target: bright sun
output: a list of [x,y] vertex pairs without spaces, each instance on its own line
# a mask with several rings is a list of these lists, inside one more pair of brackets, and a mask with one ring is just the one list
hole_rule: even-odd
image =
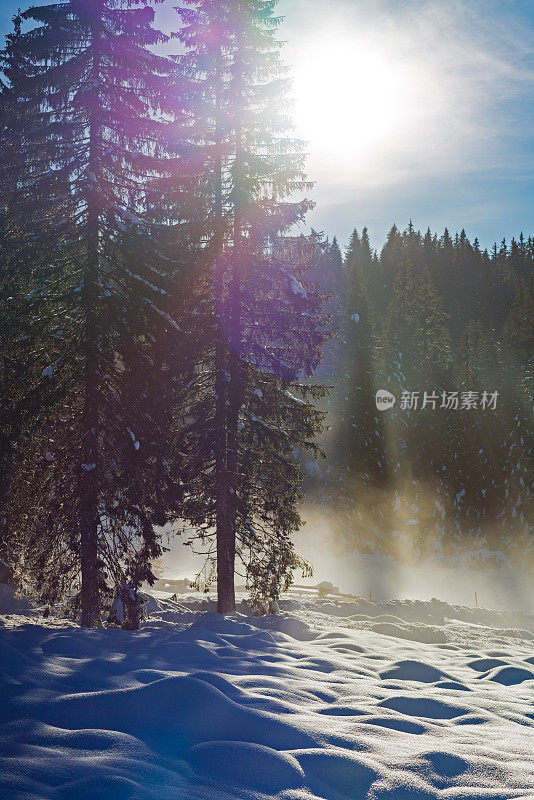
[[351,40],[339,32],[308,43],[297,53],[292,54],[296,133],[307,142],[312,159],[337,164],[342,162],[350,169],[377,159],[384,162],[398,150],[402,140],[416,137],[420,131],[421,116],[428,111],[428,84],[424,75],[398,53],[391,52],[384,47],[384,43]]

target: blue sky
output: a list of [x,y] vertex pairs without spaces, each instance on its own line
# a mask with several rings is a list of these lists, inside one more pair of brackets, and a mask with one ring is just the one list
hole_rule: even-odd
[[[317,204],[309,223],[346,243],[352,229],[368,225],[374,244],[380,245],[393,222],[404,228],[411,217],[418,228],[442,231],[446,225],[452,231],[465,227],[470,238],[478,236],[483,246],[518,233],[534,234],[534,6],[531,0],[342,0],[315,3],[308,0],[279,0],[280,13],[285,16],[280,35],[285,41],[284,58],[292,69],[298,133],[308,141],[308,173],[317,182],[312,194]],[[22,2],[1,1],[0,31],[6,33],[11,16]],[[159,24],[166,25],[176,0],[168,0],[168,9],[158,11]]]

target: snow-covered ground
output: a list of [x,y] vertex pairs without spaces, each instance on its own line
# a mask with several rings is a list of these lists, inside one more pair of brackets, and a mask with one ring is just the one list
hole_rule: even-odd
[[0,796],[4,800],[280,800],[386,800],[534,798],[534,615],[469,609],[440,602],[335,600],[295,594],[282,601],[280,615],[255,619],[240,613],[224,619],[213,613],[213,601],[198,594],[182,595],[176,603],[161,596],[149,600],[150,617],[139,634],[115,630],[80,630],[63,620],[42,616],[12,601],[9,589],[0,591],[1,674],[0,733]]

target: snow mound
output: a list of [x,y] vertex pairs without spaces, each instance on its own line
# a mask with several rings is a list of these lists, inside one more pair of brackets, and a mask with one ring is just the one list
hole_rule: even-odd
[[445,634],[437,628],[421,625],[398,625],[385,622],[380,622],[371,625],[370,630],[383,635],[425,643],[444,643],[446,640]]
[[489,680],[499,683],[506,686],[515,685],[527,681],[534,681],[534,673],[529,670],[510,666],[506,666],[492,671]]
[[[68,728],[75,724],[84,728],[107,729],[122,731],[147,741],[154,749],[176,754],[196,744],[214,739],[244,741],[266,745],[276,740],[282,750],[314,744],[313,739],[289,724],[261,712],[244,708],[209,683],[189,676],[165,678],[133,688],[60,696],[43,708],[45,720],[58,727]],[[175,709],[177,713],[169,714],[169,709]]]
[[503,666],[507,663],[500,659],[492,658],[484,658],[482,659],[476,659],[473,661],[469,662],[467,666],[474,670],[481,672],[485,672],[499,666]]
[[364,797],[379,773],[377,768],[358,756],[344,751],[317,749],[313,749],[294,753],[307,776],[311,787],[323,796],[325,794],[330,794],[332,789],[339,794],[347,796],[356,789]]
[[382,679],[392,678],[397,680],[414,681],[426,683],[433,683],[440,680],[451,678],[441,670],[423,662],[414,660],[405,660],[398,662],[391,668],[379,674]]
[[468,713],[468,708],[460,707],[432,698],[405,696],[396,696],[380,702],[378,705],[382,707],[392,709],[408,716],[421,717],[435,719],[451,719]]
[[188,762],[198,774],[208,779],[217,776],[218,780],[243,788],[266,793],[275,793],[288,789],[294,789],[304,786],[305,775],[297,760],[291,755],[283,753],[265,746],[239,741],[226,742],[210,741],[196,746],[190,749],[186,756]]

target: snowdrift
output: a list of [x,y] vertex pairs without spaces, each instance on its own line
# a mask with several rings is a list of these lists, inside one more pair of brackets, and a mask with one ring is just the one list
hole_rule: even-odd
[[41,617],[39,611],[8,605],[9,593],[3,592],[4,608],[0,630],[2,702],[0,706],[0,796],[9,800],[262,800],[465,800],[534,798],[534,617],[453,607],[440,603],[341,601],[295,598],[283,601],[280,615],[255,619],[239,614],[223,619],[213,612],[212,600],[184,594],[178,601],[150,598],[150,618],[138,634],[117,630],[80,630],[63,620]]

